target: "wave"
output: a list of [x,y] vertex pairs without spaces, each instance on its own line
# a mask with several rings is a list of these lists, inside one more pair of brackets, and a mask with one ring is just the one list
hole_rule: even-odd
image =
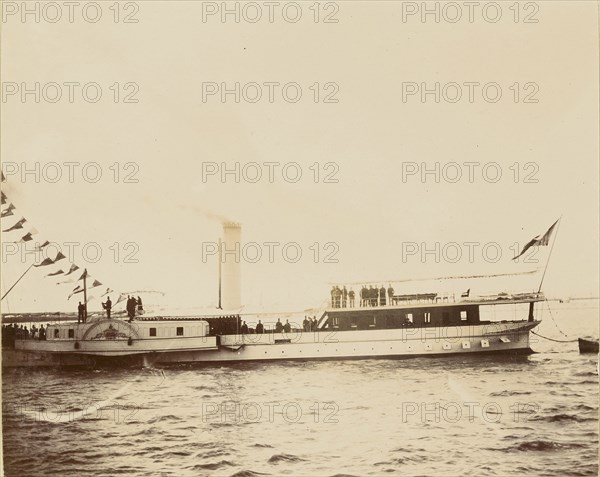
[[271,456],[268,461],[268,463],[274,464],[282,462],[294,463],[295,462],[301,462],[307,460],[300,457],[294,455],[288,454],[278,454]]
[[526,452],[527,451],[534,451],[539,452],[561,450],[581,448],[586,447],[585,445],[572,443],[570,444],[559,443],[554,441],[534,440],[532,441],[528,441],[506,448],[497,449],[489,448],[486,450],[491,450],[507,452],[520,451]]
[[244,470],[237,472],[230,477],[256,477],[264,475],[270,475],[268,474],[262,473],[249,470]]
[[570,421],[577,422],[595,421],[598,419],[591,418],[579,417],[579,416],[561,413],[562,414],[556,414],[548,416],[535,416],[529,419],[537,421],[556,422]]
[[217,470],[222,468],[227,467],[235,466],[236,464],[226,460],[220,460],[222,461],[211,463],[201,464],[197,464],[190,468],[192,470]]
[[489,395],[495,397],[506,397],[520,395],[528,395],[532,394],[531,392],[527,391],[512,391],[504,390],[502,391],[497,392],[493,392]]

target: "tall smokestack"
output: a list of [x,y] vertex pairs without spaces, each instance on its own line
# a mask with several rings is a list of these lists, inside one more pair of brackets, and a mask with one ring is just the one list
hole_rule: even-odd
[[225,222],[223,225],[223,241],[221,245],[222,292],[222,308],[226,310],[236,309],[241,307],[241,277],[240,273],[241,251],[241,224],[232,222]]

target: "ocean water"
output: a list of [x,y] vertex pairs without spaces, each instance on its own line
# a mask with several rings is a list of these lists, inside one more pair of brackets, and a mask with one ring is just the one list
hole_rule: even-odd
[[[250,364],[210,367],[185,365],[163,368],[82,370],[8,369],[3,372],[3,460],[5,476],[67,476],[162,475],[166,476],[355,475],[598,475],[598,356],[579,354],[576,342],[559,343],[531,336],[534,355],[518,358],[481,356],[396,360],[371,360]],[[598,300],[551,304],[537,333],[556,340],[568,340],[587,335],[598,337]]]

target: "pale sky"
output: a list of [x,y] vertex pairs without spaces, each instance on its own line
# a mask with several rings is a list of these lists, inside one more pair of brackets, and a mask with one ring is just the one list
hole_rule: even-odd
[[[17,14],[2,22],[2,87],[69,82],[98,82],[104,95],[95,105],[76,94],[72,104],[65,97],[55,103],[29,95],[24,103],[19,94],[2,97],[2,161],[16,167],[1,188],[16,207],[14,216],[1,219],[3,231],[25,216],[29,223],[21,232],[3,233],[3,242],[15,241],[35,226],[36,241],[98,243],[103,253],[98,263],[85,262],[79,246],[73,261],[115,292],[154,290],[164,294],[144,297],[167,308],[215,306],[217,293],[217,263],[214,256],[202,263],[203,243],[215,243],[221,235],[221,218],[241,222],[243,242],[298,242],[304,255],[297,263],[287,263],[277,248],[274,262],[242,263],[242,298],[248,306],[261,305],[268,309],[294,309],[322,305],[333,283],[378,283],[413,278],[524,272],[544,267],[549,247],[541,248],[534,264],[512,263],[515,242],[521,246],[563,216],[543,288],[548,296],[599,295],[598,104],[598,8],[596,2],[538,2],[537,23],[515,22],[507,1],[497,24],[476,15],[473,22],[403,20],[401,2],[337,2],[336,23],[313,22],[312,2],[301,2],[303,18],[293,24],[276,15],[274,22],[220,21],[218,15],[202,22],[202,1],[143,2],[138,2],[137,23],[114,23],[106,2],[101,21],[22,22]],[[66,300],[75,284],[58,286],[44,274],[70,267],[65,259],[55,266],[32,269],[2,302],[3,311],[76,311],[76,297]],[[232,85],[236,83],[299,83],[303,98],[290,104],[277,91],[272,104],[264,97],[256,103],[215,95],[203,99],[203,82]],[[221,182],[218,174],[202,181],[203,163],[280,163],[272,184],[264,167],[261,182]],[[478,242],[472,262],[467,255],[455,262],[401,255],[409,242],[433,248],[436,241],[449,252],[448,243]],[[432,86],[437,82],[462,84],[463,98],[456,103],[415,95],[403,99],[403,83]],[[416,175],[402,179],[408,162],[432,168],[453,162],[462,165],[463,178],[454,183]],[[67,167],[58,183],[19,174],[24,165],[32,170],[37,161],[42,169],[49,163],[78,162],[73,183],[69,183]],[[537,290],[540,273],[472,285],[480,291]],[[3,244],[3,294],[33,261],[8,254]],[[467,82],[498,83],[503,95],[497,103],[485,101],[479,88],[469,103]],[[396,288],[408,293],[435,288],[459,290],[472,284],[458,283],[397,283]],[[99,164],[103,177],[96,183],[85,182],[80,169],[90,161]],[[297,162],[304,173],[296,184],[283,179],[281,165]],[[484,259],[480,248],[489,242],[500,245],[502,256],[496,263]],[[483,179],[482,166],[496,162],[503,176],[496,184]],[[123,103],[125,83],[137,83],[136,103]],[[324,243],[334,242],[338,263],[324,263]],[[123,182],[129,162],[135,163],[135,183]],[[336,184],[322,182],[328,167],[335,167]],[[472,184],[464,163],[478,163]],[[138,263],[124,263],[124,254],[134,251]],[[337,103],[323,103],[324,96],[334,90]],[[319,263],[314,263],[314,242],[320,243]],[[316,163],[321,173],[317,184],[310,166]],[[119,82],[120,97],[115,104],[113,84]],[[114,163],[120,171],[118,184],[113,181]],[[314,83],[319,83],[319,100],[314,102]],[[536,103],[523,102],[529,92]],[[524,182],[529,172],[537,182]]]

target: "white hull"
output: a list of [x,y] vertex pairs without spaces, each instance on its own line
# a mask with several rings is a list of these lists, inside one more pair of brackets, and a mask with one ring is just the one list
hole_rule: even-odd
[[131,362],[142,364],[167,364],[193,362],[200,363],[258,361],[386,358],[407,358],[421,356],[442,356],[460,354],[489,353],[530,353],[529,331],[540,322],[516,321],[518,322],[480,324],[469,326],[430,327],[381,330],[272,333],[259,335],[229,335],[214,337],[160,340],[135,340],[130,344],[125,340],[80,342],[80,350],[60,348],[61,342],[24,340],[17,342],[17,349],[11,350],[3,356],[3,366],[55,366],[92,365],[106,362],[115,365]]

